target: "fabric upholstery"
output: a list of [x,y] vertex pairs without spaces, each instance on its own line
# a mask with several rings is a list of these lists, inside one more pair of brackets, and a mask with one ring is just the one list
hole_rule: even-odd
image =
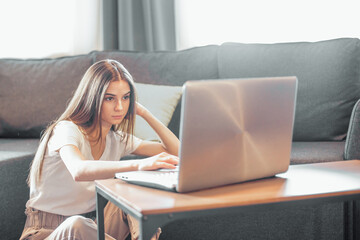
[[0,59],[0,137],[18,137],[23,138],[40,137],[40,132],[53,120],[58,117],[65,109],[66,104],[85,72],[92,63],[92,59],[90,55],[67,57],[55,59],[22,60],[18,59]]
[[34,156],[38,145],[39,139],[0,139],[0,194],[1,198],[0,211],[1,215],[0,220],[0,239],[19,239],[24,226],[26,217],[24,213],[25,209],[25,204],[29,197],[29,189],[26,183],[26,181],[30,164]]
[[[178,86],[174,86],[156,85],[150,84],[134,83],[138,93],[138,102],[151,112],[161,122],[167,127],[173,115],[175,109],[177,105],[182,94],[182,87]],[[134,135],[144,140],[155,141],[159,141],[160,139],[156,133],[142,117],[136,116]]]
[[344,151],[345,141],[334,141],[332,142],[292,142],[291,161],[291,165],[299,164],[318,163],[322,162],[341,161],[344,159]]
[[338,39],[312,43],[305,42],[295,43],[263,44],[252,44],[228,43],[221,46],[219,52],[219,78],[289,76],[296,76],[298,80],[298,90],[293,141],[335,141],[344,140],[346,135],[352,107],[360,97],[360,39]]
[[349,124],[347,137],[345,146],[344,155],[344,159],[348,160],[351,159],[360,159],[360,107],[360,99],[355,105],[352,112],[350,122]]
[[213,79],[218,78],[217,63],[217,46],[206,46],[175,52],[163,52],[141,53],[121,51],[112,51],[94,52],[95,56],[95,61],[106,59],[113,59],[117,60],[125,66],[133,76],[135,82],[154,84],[171,85],[182,86],[186,80],[209,79]]
[[[220,215],[209,217],[202,217],[175,221],[162,228],[162,233],[159,239],[169,239],[173,240],[188,239],[206,240],[211,239],[261,240],[266,239],[286,240],[290,239],[305,240],[336,240],[343,239],[344,233],[343,223],[344,219],[344,207],[343,203],[329,203],[327,204],[302,206],[301,204],[291,207],[283,207],[275,209],[265,209],[249,212],[245,210],[243,214],[235,215]],[[186,230],[179,232],[179,228]]]

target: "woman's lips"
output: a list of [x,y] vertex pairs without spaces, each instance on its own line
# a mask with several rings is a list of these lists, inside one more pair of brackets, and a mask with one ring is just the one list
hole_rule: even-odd
[[122,119],[124,117],[121,115],[116,115],[114,116],[113,117],[113,118],[118,119]]

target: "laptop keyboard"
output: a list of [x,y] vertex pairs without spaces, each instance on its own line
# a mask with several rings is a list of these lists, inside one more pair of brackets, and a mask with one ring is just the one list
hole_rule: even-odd
[[[132,179],[140,180],[163,181],[173,181],[171,182],[177,181],[178,177],[178,171],[177,171],[173,169],[160,169],[162,170],[154,171],[143,171],[132,174]],[[126,176],[122,176],[121,179],[123,179],[127,180],[129,178]]]
[[147,186],[165,189],[174,191],[178,182],[178,168],[176,169],[162,169],[154,171],[140,171],[121,173],[117,173],[116,176],[118,178],[128,182],[137,184]]
[[152,175],[152,177],[160,180],[162,179],[167,180],[175,181],[176,180],[177,182],[178,176],[178,172],[176,171],[169,171],[165,172],[165,171],[163,172],[157,172]]

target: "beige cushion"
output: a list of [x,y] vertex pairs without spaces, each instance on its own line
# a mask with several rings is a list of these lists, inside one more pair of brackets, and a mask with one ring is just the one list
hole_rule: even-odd
[[[138,92],[138,102],[145,107],[167,127],[169,123],[180,98],[182,93],[182,87],[176,86],[153,85],[149,84],[135,83],[136,88]],[[135,126],[135,136],[145,140],[156,141],[160,140],[155,132],[147,123],[143,118],[137,116]]]

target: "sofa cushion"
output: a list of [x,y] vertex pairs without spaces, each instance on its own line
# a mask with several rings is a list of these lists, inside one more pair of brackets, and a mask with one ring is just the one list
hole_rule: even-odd
[[[138,102],[148,109],[155,117],[166,126],[168,126],[182,93],[182,87],[178,86],[173,86],[157,85],[149,84],[135,83],[136,88],[138,92]],[[140,138],[144,140],[154,141],[158,141],[160,140],[157,134],[143,118],[136,116],[135,127],[134,132],[135,136]]]
[[360,97],[360,39],[338,39],[312,43],[305,42],[295,43],[263,44],[251,44],[229,43],[221,45],[219,52],[219,78],[250,77],[297,76],[298,80],[298,91],[293,138],[297,141],[320,141],[343,140],[346,135],[352,109],[355,103]]
[[294,165],[295,164],[299,164],[318,163],[323,162],[340,161],[344,160],[344,152],[345,142],[343,141],[338,142],[335,141],[331,142],[293,142],[292,144],[291,159],[290,164]]
[[66,103],[76,88],[86,70],[92,63],[92,59],[90,55],[68,57],[53,59],[24,60],[16,59],[0,59],[0,137],[39,137],[41,132],[49,123],[60,115],[65,109]]

